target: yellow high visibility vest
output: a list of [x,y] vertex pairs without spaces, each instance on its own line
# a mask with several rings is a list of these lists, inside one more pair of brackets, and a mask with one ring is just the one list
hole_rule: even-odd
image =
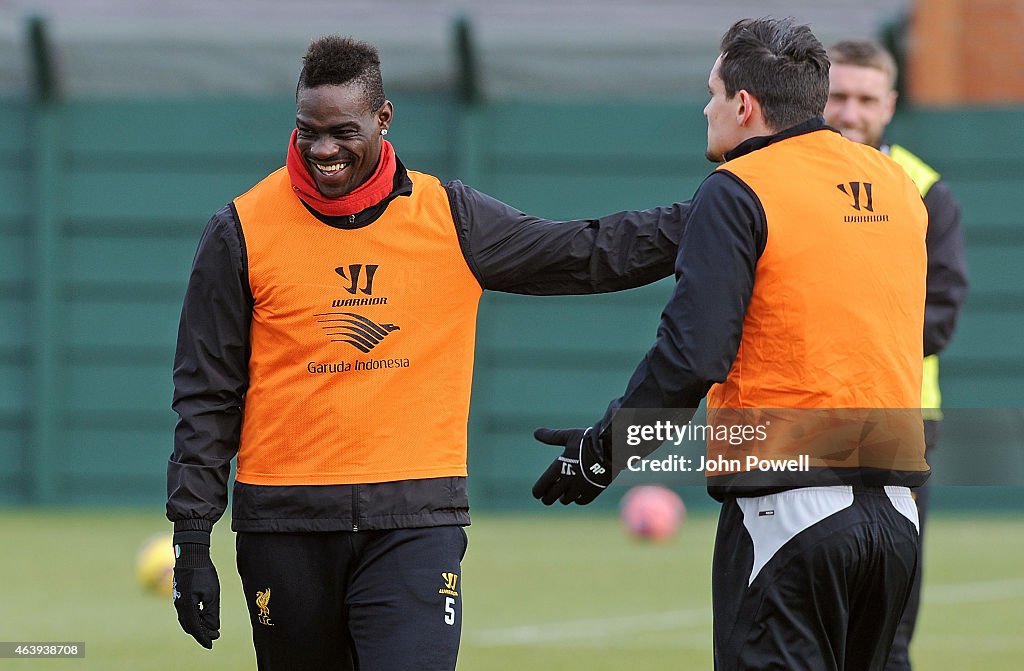
[[[923,198],[934,184],[939,180],[940,176],[937,172],[918,157],[900,145],[890,145],[888,155],[905,170],[918,188]],[[923,417],[928,420],[942,420],[941,403],[941,392],[939,384],[939,361],[937,355],[930,355],[924,358],[922,397]]]

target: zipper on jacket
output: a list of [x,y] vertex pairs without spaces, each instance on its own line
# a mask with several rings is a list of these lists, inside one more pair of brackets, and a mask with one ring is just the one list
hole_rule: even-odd
[[352,485],[352,532],[359,532],[358,521],[358,485]]

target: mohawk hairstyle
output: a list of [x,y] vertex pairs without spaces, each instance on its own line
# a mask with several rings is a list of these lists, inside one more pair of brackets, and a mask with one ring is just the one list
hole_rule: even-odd
[[380,61],[377,49],[371,44],[336,35],[330,35],[319,38],[311,43],[303,59],[303,67],[299,76],[296,92],[303,88],[313,88],[326,85],[343,85],[356,82],[363,88],[370,111],[376,110],[383,106],[386,100],[380,69]]

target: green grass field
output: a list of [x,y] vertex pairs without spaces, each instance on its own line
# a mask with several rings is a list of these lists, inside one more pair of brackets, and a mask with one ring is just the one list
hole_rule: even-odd
[[[613,516],[573,508],[528,515],[476,515],[462,577],[465,617],[460,669],[472,671],[535,669],[711,669],[710,561],[715,521],[708,512],[692,516],[676,540],[664,545],[641,544],[625,538]],[[86,658],[78,660],[0,660],[0,669],[137,671],[201,668],[229,671],[255,668],[247,620],[233,561],[233,538],[225,523],[215,532],[214,553],[223,585],[222,636],[210,653],[180,631],[170,602],[143,593],[134,581],[133,560],[140,542],[168,527],[157,512],[103,511],[36,512],[0,510],[0,586],[0,641],[86,641]],[[926,543],[926,587],[914,657],[919,670],[1019,670],[1024,649],[1024,519],[1015,517],[933,515]]]

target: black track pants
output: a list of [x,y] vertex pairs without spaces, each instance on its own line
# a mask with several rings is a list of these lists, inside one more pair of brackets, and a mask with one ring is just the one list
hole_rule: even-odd
[[386,531],[302,533],[238,533],[236,538],[237,564],[250,617],[258,667],[262,671],[319,671],[334,670],[383,671],[414,669],[425,671],[452,671],[455,667],[461,633],[462,611],[461,561],[466,549],[467,538],[462,527],[446,526]]

